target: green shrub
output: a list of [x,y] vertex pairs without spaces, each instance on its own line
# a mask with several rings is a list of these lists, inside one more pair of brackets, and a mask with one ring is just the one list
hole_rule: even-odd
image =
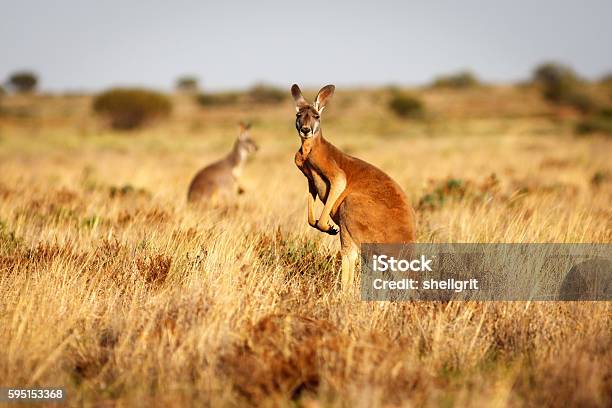
[[182,92],[194,93],[198,91],[199,86],[199,82],[197,78],[193,76],[182,76],[177,79],[176,84],[176,89]]
[[543,95],[547,100],[558,103],[563,101],[568,93],[576,89],[580,82],[578,76],[570,67],[555,63],[545,63],[536,68],[533,75],[534,82],[541,86]]
[[251,88],[244,94],[237,92],[209,93],[201,93],[196,98],[197,102],[202,106],[208,107],[219,106],[226,106],[235,104],[241,101],[246,101],[257,104],[277,104],[283,101],[287,98],[287,92],[272,86],[264,84],[257,84]]
[[420,118],[423,116],[425,109],[424,103],[418,98],[416,96],[395,92],[389,102],[389,108],[398,116],[402,118]]
[[575,127],[575,133],[580,135],[584,135],[594,133],[599,133],[607,135],[612,137],[612,110],[609,109],[605,109],[592,116],[578,122]]
[[432,210],[441,208],[445,202],[451,199],[461,200],[466,195],[467,189],[467,183],[461,179],[450,178],[441,182],[434,186],[433,191],[432,191],[425,194],[420,198],[417,209],[428,209]]
[[563,103],[573,107],[582,113],[590,113],[595,111],[598,109],[598,105],[596,101],[588,94],[583,91],[578,89],[575,89],[570,91],[565,95]]
[[599,116],[606,119],[611,120],[612,120],[612,108],[608,107],[609,108],[604,108],[599,111]]
[[417,208],[420,210],[434,210],[442,208],[446,203],[465,201],[469,203],[477,204],[488,201],[495,197],[499,191],[500,181],[494,172],[480,182],[476,182],[472,180],[467,180],[456,178],[449,178],[432,183],[428,190],[419,200]]
[[254,103],[269,104],[276,104],[281,102],[285,100],[289,93],[285,91],[276,87],[264,84],[258,84],[253,87],[247,92],[247,96],[249,100]]
[[208,94],[202,93],[197,95],[196,99],[198,103],[202,106],[208,107],[217,106],[223,106],[232,105],[238,102],[240,95],[234,92],[227,92],[225,93],[216,93]]
[[141,126],[147,122],[160,117],[164,117],[170,114],[172,107],[171,101],[164,94],[149,90],[136,88],[115,88],[104,92],[96,97],[93,102],[93,108],[96,113],[109,119],[112,127],[116,129],[125,130],[133,129]]
[[439,88],[450,88],[461,89],[475,87],[480,85],[480,82],[474,74],[468,71],[462,71],[454,74],[441,76],[435,79],[432,84],[432,87]]
[[584,90],[584,81],[579,78],[572,68],[561,64],[551,62],[543,64],[537,67],[534,72],[533,77],[534,82],[540,86],[543,97],[547,100],[555,104],[572,106],[583,113],[587,113],[592,112],[597,109],[597,103]]
[[594,173],[590,180],[590,182],[593,187],[601,187],[603,184],[612,180],[612,175],[610,172],[603,170],[599,170]]
[[28,71],[21,71],[13,73],[9,78],[8,83],[16,92],[24,93],[34,91],[38,83],[38,78],[36,74],[32,72]]
[[598,83],[600,86],[607,94],[609,100],[612,101],[612,73],[610,73],[605,75],[600,79]]
[[609,73],[605,75],[599,80],[599,84],[612,88],[612,73]]

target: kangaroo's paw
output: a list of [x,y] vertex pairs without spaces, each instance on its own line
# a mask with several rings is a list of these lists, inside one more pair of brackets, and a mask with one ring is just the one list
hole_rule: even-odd
[[330,235],[337,235],[340,229],[339,228],[336,224],[331,221],[331,220],[326,223],[322,223],[319,221],[321,220],[317,221],[315,227],[322,232],[324,232]]
[[326,231],[329,235],[337,235],[339,232],[340,231],[339,226],[335,225],[337,224],[332,224],[329,229],[330,230]]

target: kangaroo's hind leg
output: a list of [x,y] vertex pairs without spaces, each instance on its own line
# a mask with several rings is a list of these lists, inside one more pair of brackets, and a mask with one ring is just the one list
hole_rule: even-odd
[[343,291],[348,291],[354,286],[354,273],[359,253],[359,248],[355,242],[354,242],[346,228],[341,227],[340,233],[341,243],[342,266],[341,273],[341,283]]

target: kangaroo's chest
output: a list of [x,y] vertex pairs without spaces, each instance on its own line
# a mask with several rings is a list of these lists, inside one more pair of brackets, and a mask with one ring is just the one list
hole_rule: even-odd
[[312,181],[313,181],[319,197],[323,203],[326,203],[329,191],[329,184],[320,174],[313,170],[312,175]]
[[329,182],[320,174],[315,166],[308,159],[304,157],[301,151],[297,151],[295,158],[296,165],[302,172],[314,185],[318,196],[323,203],[326,202],[329,191]]
[[234,180],[236,181],[241,178],[242,174],[242,166],[236,166],[231,168],[231,174]]

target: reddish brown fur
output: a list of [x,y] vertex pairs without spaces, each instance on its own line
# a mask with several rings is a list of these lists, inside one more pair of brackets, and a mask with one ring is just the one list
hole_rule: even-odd
[[[401,187],[383,171],[360,159],[345,154],[321,136],[305,140],[295,157],[295,164],[312,183],[317,174],[325,180],[329,180],[329,175],[340,169],[346,175],[347,186],[332,208],[331,215],[334,222],[340,226],[340,233],[347,232],[355,244],[368,243],[405,243],[414,241],[416,228],[414,211]],[[328,191],[328,187],[317,191],[317,195],[325,203]]]
[[343,259],[343,286],[352,283],[352,275],[359,245],[363,243],[414,243],[416,232],[414,211],[401,187],[383,171],[364,161],[345,154],[325,139],[320,128],[320,115],[327,101],[334,91],[334,87],[329,85],[320,90],[314,105],[308,104],[295,84],[292,91],[298,110],[296,127],[303,143],[295,156],[295,163],[308,180],[309,189],[312,199],[309,203],[309,221],[310,225],[324,232],[334,235],[338,232],[334,225],[328,225],[324,208],[320,220],[313,222],[312,204],[317,195],[326,206],[332,190],[336,190],[337,198],[331,197],[329,216],[339,226]]

